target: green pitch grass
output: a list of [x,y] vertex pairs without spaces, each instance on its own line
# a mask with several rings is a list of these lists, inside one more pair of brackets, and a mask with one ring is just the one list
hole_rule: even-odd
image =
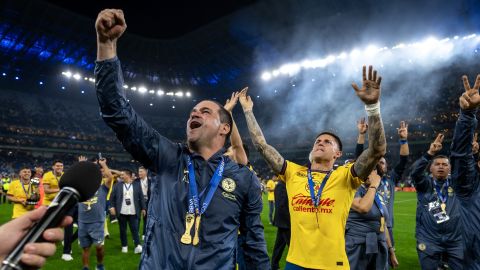
[[[416,251],[416,244],[414,236],[416,199],[415,193],[409,193],[397,192],[395,206],[395,223],[394,234],[396,245],[398,259],[400,263],[399,269],[406,269],[411,270],[416,269],[420,269],[418,262]],[[130,270],[137,269],[140,257],[138,254],[133,254],[134,245],[130,237],[129,240],[129,254],[124,254],[120,252],[121,248],[118,224],[109,224],[109,229],[111,238],[105,240],[105,257],[104,262],[106,269]],[[58,270],[59,269],[82,269],[81,256],[81,250],[77,242],[72,245],[74,261],[66,262],[60,259],[63,246],[59,243],[57,246],[57,251],[56,255],[49,259],[44,269]],[[262,215],[262,220],[265,227],[265,235],[269,255],[271,256],[276,235],[276,228],[268,224],[268,204],[265,204]],[[12,209],[12,205],[3,203],[0,207],[0,225],[10,220]],[[92,248],[90,260],[90,269],[95,269],[96,259]],[[284,268],[287,250],[285,250],[280,266]]]

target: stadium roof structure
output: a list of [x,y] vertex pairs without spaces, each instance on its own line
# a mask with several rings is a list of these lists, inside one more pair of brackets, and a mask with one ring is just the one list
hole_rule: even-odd
[[[162,1],[124,1],[116,6],[125,10],[128,28],[119,45],[118,53],[122,61],[126,81],[133,83],[146,83],[148,88],[179,88],[194,89],[196,98],[216,96],[223,100],[232,91],[246,85],[261,83],[260,74],[266,68],[306,56],[315,47],[320,54],[326,54],[331,50],[351,49],[356,42],[365,42],[364,26],[371,26],[370,17],[379,17],[384,10],[398,8],[398,16],[389,16],[390,21],[380,26],[376,25],[377,32],[373,32],[369,38],[375,41],[384,38],[398,41],[405,37],[412,39],[412,30],[395,26],[405,21],[404,8],[415,2],[416,17],[424,17],[421,12],[440,6],[436,0],[423,1],[421,7],[417,7],[418,1],[411,0],[378,2],[373,0],[358,1],[346,0],[331,1],[299,0],[238,0],[230,1],[167,1],[172,3],[152,3]],[[113,7],[115,1],[82,1],[2,0],[0,6],[0,71],[27,77],[47,77],[61,73],[61,67],[70,67],[91,75],[93,70],[96,51],[94,23],[96,15],[102,8]],[[463,9],[457,12],[468,16],[456,19],[432,17],[428,23],[422,24],[424,32],[452,33],[465,26],[478,29],[478,16],[469,16],[468,12],[478,14],[478,2],[473,0],[462,0]],[[438,21],[447,21],[440,31]],[[396,27],[394,32],[388,29]]]

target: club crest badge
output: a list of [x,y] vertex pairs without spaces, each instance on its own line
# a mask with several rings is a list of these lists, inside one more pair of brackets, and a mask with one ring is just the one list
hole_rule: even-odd
[[226,192],[230,192],[230,193],[234,191],[236,187],[236,184],[234,180],[230,178],[225,178],[221,181],[221,185],[222,189],[226,191]]
[[418,244],[418,248],[421,252],[422,251],[426,250],[426,245],[424,243],[420,243]]

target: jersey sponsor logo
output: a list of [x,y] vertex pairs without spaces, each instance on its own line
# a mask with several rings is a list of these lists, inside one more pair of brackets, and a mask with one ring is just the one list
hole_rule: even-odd
[[322,213],[333,214],[333,210],[335,201],[335,199],[329,198],[321,198],[318,206],[316,209],[313,205],[311,197],[300,193],[292,197],[292,201],[291,202],[293,209],[293,211],[300,212]]
[[307,177],[307,173],[305,172],[300,172],[300,171],[296,173],[296,176],[301,177]]

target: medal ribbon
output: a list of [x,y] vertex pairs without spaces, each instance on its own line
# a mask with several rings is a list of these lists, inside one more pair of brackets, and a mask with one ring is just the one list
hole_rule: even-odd
[[449,185],[448,179],[440,186],[438,185],[436,180],[434,178],[434,186],[438,197],[442,203],[446,203],[448,196],[448,194],[447,194],[444,196],[442,191],[446,189],[448,189]]
[[379,209],[382,217],[384,217],[384,211],[382,203],[379,196],[377,192],[376,191],[374,199],[375,203]]
[[311,170],[311,164],[309,164],[308,167],[307,173],[308,177],[308,181],[310,193],[310,196],[315,207],[318,207],[323,190],[333,170],[331,170],[327,173],[322,182],[319,189],[317,194],[315,196],[315,192],[314,190],[315,184],[313,181]]
[[[221,158],[221,162],[217,167],[210,181],[208,186],[198,196],[198,191],[196,182],[195,177],[195,172],[193,163],[189,155],[187,158],[187,163],[189,174],[189,202],[188,209],[189,213],[194,214],[201,215],[205,212],[208,207],[219,184],[222,177],[225,165],[225,160],[223,156]],[[204,194],[208,187],[208,191],[200,206],[200,201]]]

